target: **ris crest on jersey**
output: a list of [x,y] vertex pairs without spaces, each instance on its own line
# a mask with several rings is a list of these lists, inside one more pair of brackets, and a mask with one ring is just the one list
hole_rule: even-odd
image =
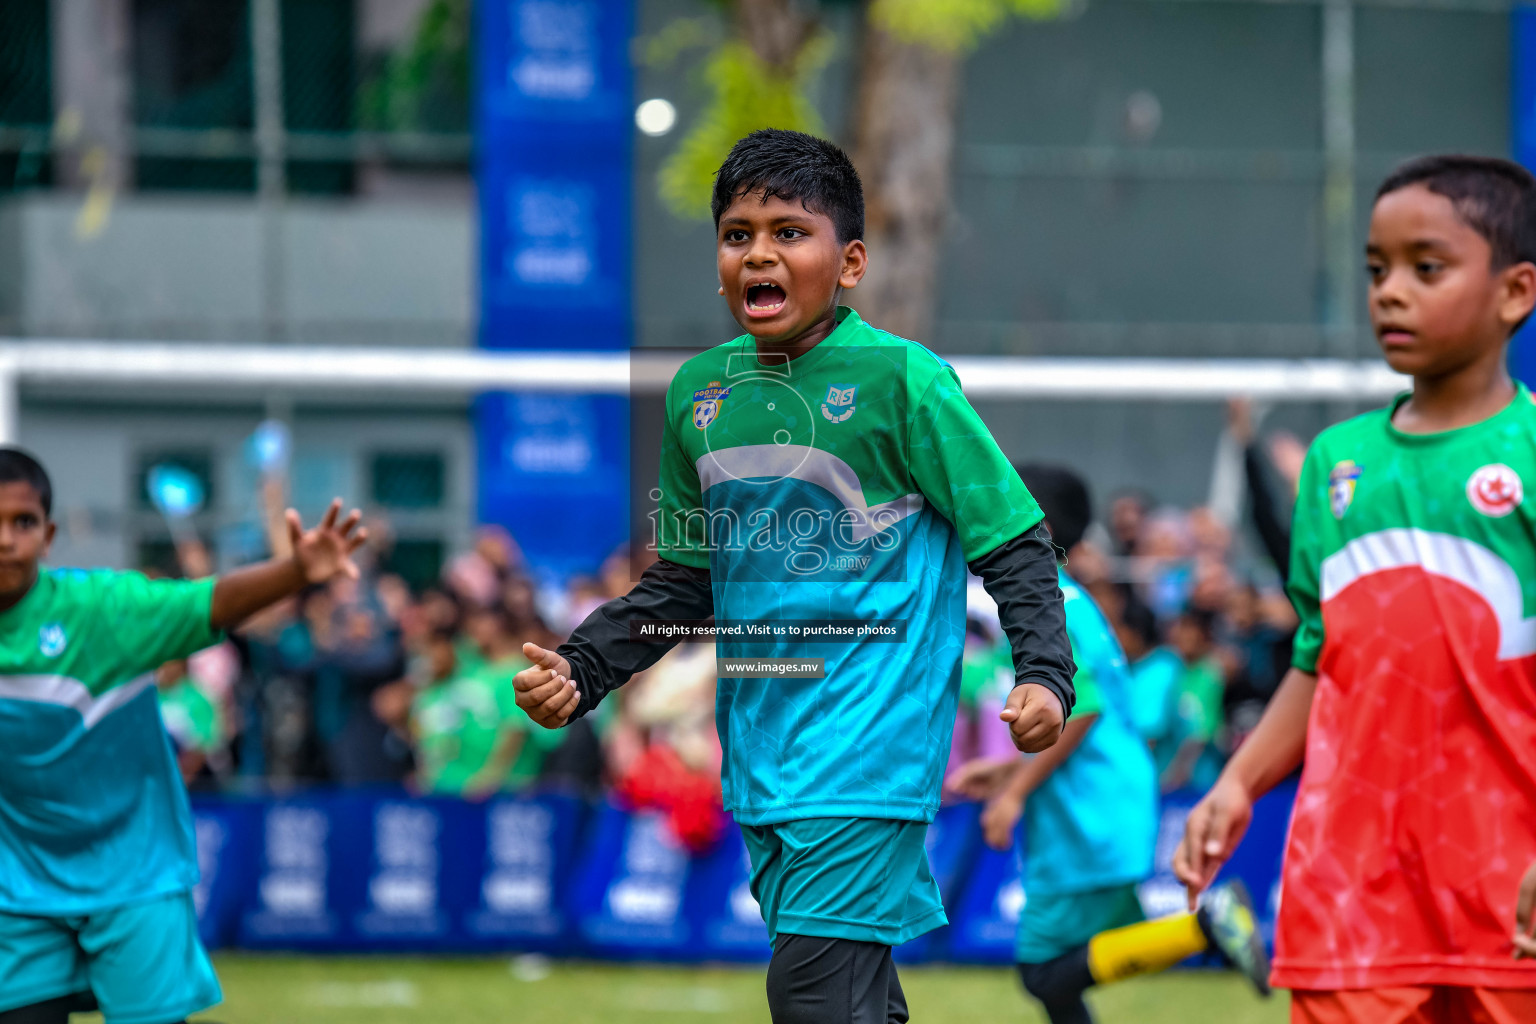
[[696,390],[693,394],[693,425],[700,430],[707,429],[719,413],[720,404],[729,394],[730,388],[722,386],[720,381],[711,381],[707,387]]
[[1469,477],[1466,487],[1467,497],[1475,509],[1485,516],[1499,518],[1509,515],[1523,501],[1523,483],[1517,472],[1505,464],[1489,464],[1478,469]]
[[1330,508],[1337,519],[1342,519],[1350,506],[1355,494],[1357,481],[1362,472],[1361,467],[1351,460],[1343,460],[1335,465],[1328,475],[1328,488]]
[[49,658],[55,658],[64,652],[67,646],[67,637],[61,623],[50,623],[42,626],[39,631],[39,650],[42,655]]
[[840,386],[835,384],[829,386],[829,390],[821,406],[822,415],[830,422],[839,423],[846,421],[854,414],[857,385]]

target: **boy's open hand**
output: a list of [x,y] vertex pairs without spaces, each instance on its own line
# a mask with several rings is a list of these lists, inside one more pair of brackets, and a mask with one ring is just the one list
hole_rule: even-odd
[[1536,958],[1536,914],[1532,914],[1536,907],[1536,862],[1533,862],[1523,876],[1518,892],[1516,911],[1516,928],[1513,938],[1514,949],[1513,954],[1516,959],[1529,958]]
[[1010,779],[1014,770],[1024,761],[1016,757],[1004,758],[977,758],[963,764],[950,774],[945,781],[945,789],[950,792],[974,800],[988,800],[998,793]]
[[305,532],[298,512],[290,508],[285,515],[293,557],[302,571],[306,581],[313,584],[326,582],[339,574],[356,580],[360,573],[351,556],[367,539],[367,529],[359,527],[361,512],[355,509],[341,523],[337,522],[342,506],[341,498],[333,501],[319,524]]
[[1000,851],[1007,851],[1013,844],[1015,829],[1024,809],[1024,801],[1011,793],[1000,793],[987,802],[980,817],[984,840],[990,848]]
[[1252,817],[1252,798],[1241,784],[1223,775],[1206,795],[1194,807],[1187,818],[1185,834],[1172,860],[1175,876],[1187,887],[1190,911],[1195,909],[1199,894],[1207,888],[1221,867],[1230,857],[1244,834]]
[[559,729],[568,722],[580,702],[580,692],[570,678],[571,669],[567,660],[556,653],[542,648],[532,643],[525,643],[522,649],[525,657],[533,662],[533,666],[518,673],[513,679],[517,705],[536,723],[548,729]]
[[1015,687],[1009,694],[1005,707],[998,717],[1009,724],[1014,744],[1020,750],[1027,753],[1037,753],[1051,747],[1061,735],[1065,720],[1062,704],[1055,694],[1045,686],[1034,683],[1025,683]]

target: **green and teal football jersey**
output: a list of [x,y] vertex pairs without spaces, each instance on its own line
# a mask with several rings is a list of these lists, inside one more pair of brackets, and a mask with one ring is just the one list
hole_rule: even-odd
[[209,624],[214,581],[151,581],[137,573],[44,571],[33,588],[17,605],[0,614],[0,912],[37,915],[77,915],[188,889],[198,881],[195,841],[189,804],[157,705],[153,672],[162,662],[185,657],[220,640]]
[[668,389],[655,540],[662,558],[711,571],[715,616],[722,622],[771,624],[804,620],[887,620],[905,625],[904,643],[868,638],[818,643],[795,637],[718,639],[719,656],[825,658],[825,679],[720,679],[716,716],[724,754],[723,785],[726,805],[743,824],[763,825],[810,817],[869,817],[928,821],[935,814],[956,713],[965,627],[966,564],[1032,528],[1043,516],[963,393],[952,369],[926,348],[870,327],[845,307],[832,334],[796,360],[761,360],[750,335],[699,354],[682,366]]

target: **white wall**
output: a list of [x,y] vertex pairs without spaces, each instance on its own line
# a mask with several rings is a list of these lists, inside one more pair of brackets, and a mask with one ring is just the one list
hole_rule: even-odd
[[[83,196],[31,193],[0,205],[0,330],[27,335],[228,340],[261,339],[265,268],[260,217],[255,202],[247,197],[118,197],[103,230],[92,238],[77,230]],[[475,232],[470,204],[376,204],[342,201],[291,201],[283,214],[280,260],[288,339],[313,343],[426,344],[466,345],[474,338]]]

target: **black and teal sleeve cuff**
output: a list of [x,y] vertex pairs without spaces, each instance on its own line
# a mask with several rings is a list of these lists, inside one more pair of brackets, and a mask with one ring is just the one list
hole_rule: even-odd
[[589,713],[607,694],[627,682],[631,676],[654,665],[678,641],[672,640],[634,640],[634,627],[646,621],[696,621],[710,618],[714,614],[710,572],[662,559],[646,569],[632,591],[595,609],[555,651],[571,664],[571,678],[582,695],[573,718]]

